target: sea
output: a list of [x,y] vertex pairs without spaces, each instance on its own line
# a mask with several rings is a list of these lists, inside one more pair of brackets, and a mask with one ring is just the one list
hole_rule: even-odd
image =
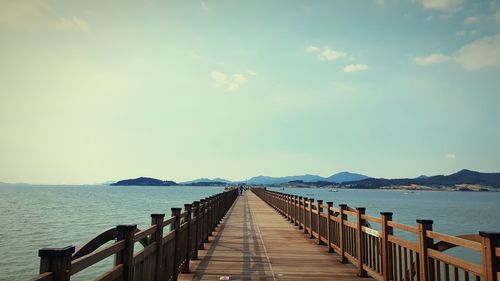
[[[0,280],[27,280],[36,275],[39,267],[38,249],[46,247],[64,247],[70,245],[76,246],[102,232],[119,224],[137,224],[139,229],[143,229],[150,225],[150,213],[165,213],[168,217],[173,207],[178,207],[223,191],[223,187],[151,186],[109,186],[105,185],[61,186],[6,184],[0,184]],[[416,219],[434,219],[434,230],[453,235],[476,233],[481,230],[500,231],[500,192],[462,192],[416,191],[412,193],[406,191],[390,190],[363,190],[341,189],[335,193],[327,189],[307,188],[285,188],[285,190],[270,188],[274,190],[334,202],[334,205],[345,203],[352,207],[366,207],[366,214],[377,216],[383,211],[392,211],[394,221],[416,226]],[[113,259],[109,258],[73,276],[71,280],[91,280],[111,267]],[[469,258],[468,253],[457,253],[465,256]],[[415,238],[407,237],[410,241]]]

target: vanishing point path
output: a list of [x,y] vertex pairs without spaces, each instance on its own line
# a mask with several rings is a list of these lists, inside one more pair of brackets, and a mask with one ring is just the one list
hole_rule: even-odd
[[272,208],[250,191],[246,191],[244,195],[239,197],[223,221],[218,227],[210,242],[205,244],[205,250],[198,251],[200,260],[191,262],[191,269],[192,273],[179,275],[179,280],[306,280],[372,280],[374,279],[357,277],[356,268],[350,264],[342,264],[337,254],[330,254],[325,250],[326,246],[319,246],[316,239],[309,239],[302,231],[292,225]]

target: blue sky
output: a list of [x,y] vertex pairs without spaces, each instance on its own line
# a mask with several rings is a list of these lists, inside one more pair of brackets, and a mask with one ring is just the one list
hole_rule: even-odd
[[413,177],[422,174],[447,174],[463,168],[500,172],[500,1],[431,0],[383,1],[96,1],[3,0],[0,14],[0,181],[71,184],[100,182],[142,176],[148,176],[179,181],[202,177],[221,177],[237,180],[256,175],[277,176],[308,173],[326,176],[347,170],[377,177]]

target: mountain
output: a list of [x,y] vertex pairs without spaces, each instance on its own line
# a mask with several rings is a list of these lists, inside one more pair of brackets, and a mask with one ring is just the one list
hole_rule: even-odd
[[248,180],[248,184],[260,184],[264,185],[271,184],[276,184],[287,183],[291,181],[295,181],[312,182],[324,180],[324,178],[316,175],[310,175],[306,174],[308,175],[294,176],[277,177],[263,176],[259,176],[253,177]]
[[500,187],[500,173],[483,173],[464,169],[453,174],[447,175],[440,175],[428,177],[420,177],[412,179],[406,178],[397,179],[369,178],[357,181],[345,182],[343,184],[351,187],[368,188],[376,188],[388,186],[416,185],[431,186],[453,186],[461,184],[477,185],[497,187]]
[[177,185],[177,183],[173,181],[169,181],[167,180],[165,181],[153,178],[142,177],[138,177],[140,178],[123,180],[110,184],[113,186],[173,186]]
[[221,183],[230,184],[233,182],[231,181],[220,178],[208,179],[210,178],[201,178],[199,179],[194,180],[178,183],[181,185],[190,185],[204,183]]
[[352,181],[357,181],[362,180],[368,178],[367,176],[355,173],[345,172],[339,172],[341,173],[337,173],[327,178],[326,177],[326,181],[336,183],[340,183]]
[[272,184],[280,184],[284,183],[301,181],[306,183],[309,182],[319,182],[340,183],[348,181],[355,181],[365,179],[369,177],[363,175],[354,173],[346,172],[341,172],[326,178],[316,175],[310,175],[310,174],[295,176],[276,177],[264,176],[260,176],[254,177],[248,180],[248,184],[261,184],[265,185]]

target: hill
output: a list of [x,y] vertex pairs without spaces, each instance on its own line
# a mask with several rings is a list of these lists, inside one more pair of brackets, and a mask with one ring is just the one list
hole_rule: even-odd
[[373,178],[369,178],[357,181],[344,182],[344,186],[363,188],[377,188],[389,186],[421,185],[426,186],[452,186],[465,184],[472,185],[476,185],[496,187],[500,187],[500,173],[484,173],[464,169],[453,174],[447,175],[439,175],[427,177],[407,178],[395,179]]
[[138,177],[140,178],[123,180],[110,184],[113,186],[173,186],[177,185],[177,183],[173,181],[169,181],[167,180],[165,181],[153,178],[143,177]]

